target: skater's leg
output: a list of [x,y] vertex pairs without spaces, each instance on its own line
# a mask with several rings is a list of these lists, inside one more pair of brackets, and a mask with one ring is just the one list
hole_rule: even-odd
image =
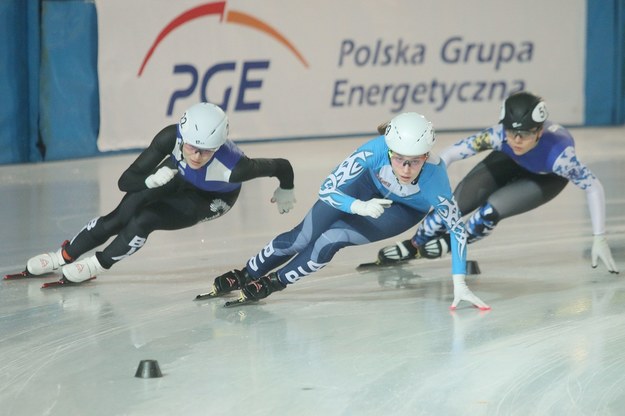
[[[116,208],[107,215],[90,220],[71,241],[66,241],[59,251],[36,256],[30,259],[27,264],[27,270],[35,274],[47,273],[72,262],[88,251],[106,242],[111,236],[116,234],[127,222],[133,213],[149,202],[162,196],[163,190],[149,190],[125,195]],[[92,269],[101,266],[90,263]]]
[[468,244],[477,241],[490,234],[497,224],[503,219],[535,209],[551,200],[562,191],[567,184],[569,180],[553,174],[547,175],[528,174],[523,178],[512,182],[493,193],[487,202],[472,215],[467,222],[466,226],[468,234]]
[[481,239],[489,235],[498,223],[501,218],[497,210],[488,202],[476,210],[469,218],[466,223],[467,237],[467,243],[472,243]]
[[[381,217],[375,219],[344,212],[329,205],[322,201],[317,201],[301,223],[291,231],[280,235],[274,239],[256,255],[248,261],[245,268],[251,281],[241,281],[242,291],[242,300],[259,299],[296,281],[303,276],[310,274],[324,267],[332,258],[336,252],[347,245],[362,244],[390,237],[404,231],[418,222],[424,215],[400,204],[394,204],[383,212]],[[360,200],[368,200],[382,197],[368,175],[361,175],[359,180],[351,183],[342,190]],[[277,266],[285,265],[275,272],[269,273]]]
[[280,234],[268,243],[267,245],[248,261],[245,268],[248,272],[251,278],[255,279],[267,274],[272,270],[283,264],[315,240],[334,223],[344,216],[350,215],[334,208],[321,201],[317,201],[299,224],[290,231]]
[[124,226],[135,212],[143,206],[151,201],[158,199],[163,193],[163,189],[155,189],[125,195],[116,208],[107,215],[90,220],[71,241],[65,241],[59,250],[35,256],[28,260],[26,268],[27,273],[34,275],[49,273],[67,264],[71,263],[85,253],[104,243]]
[[115,209],[106,215],[90,220],[70,242],[66,249],[67,254],[76,260],[85,253],[99,246],[104,243],[111,237],[119,233],[122,228],[129,222],[131,218],[145,206],[163,197],[163,189],[157,188],[139,192],[126,194]]
[[[491,194],[518,176],[521,168],[504,154],[500,152],[491,152],[485,159],[477,164],[461,181],[454,190],[454,196],[462,216],[473,211],[486,202]],[[431,211],[418,226],[415,235],[412,239],[413,246],[423,246],[429,241],[440,237],[447,232],[442,219],[436,212]]]
[[[349,221],[360,216],[342,211],[329,205],[329,204],[318,199],[301,223],[292,230],[281,234],[274,239],[256,255],[249,260],[246,267],[252,279],[256,279],[288,261],[292,257],[319,239],[319,237],[336,223],[342,220]],[[356,198],[364,201],[382,197],[369,175],[361,175],[358,180],[350,183],[343,188],[344,192]],[[389,212],[386,217],[392,217]],[[310,267],[323,267],[312,265]]]
[[278,279],[285,284],[293,283],[305,276],[313,273],[327,265],[338,251],[347,246],[366,244],[395,236],[407,230],[418,222],[423,214],[401,204],[394,204],[389,208],[385,209],[383,215],[376,219],[355,215],[349,215],[343,216],[332,224],[330,228],[320,233],[316,239],[311,241],[304,247],[286,264],[277,270]]
[[117,262],[133,254],[143,247],[149,235],[156,230],[177,230],[190,227],[202,221],[213,220],[223,215],[230,210],[238,196],[238,191],[227,194],[216,194],[209,199],[203,198],[196,191],[190,190],[189,191],[172,195],[152,203],[135,213],[124,227],[119,232],[116,238],[97,255],[103,267],[107,269]]
[[63,273],[66,278],[75,282],[85,280],[91,277],[96,273],[110,268],[117,262],[133,254],[143,247],[150,233],[156,230],[176,230],[190,227],[201,221],[212,220],[225,214],[232,207],[238,196],[238,190],[227,194],[214,194],[209,198],[191,189],[186,191],[164,197],[141,208],[133,215],[109,245],[105,247],[103,251],[96,252],[94,256],[63,268]]
[[261,278],[274,269],[287,261],[306,245],[340,216],[349,215],[331,207],[319,200],[306,215],[302,222],[292,229],[279,235],[269,242],[261,251],[251,258],[243,268],[229,271],[215,278],[210,290],[197,296],[196,300],[206,299],[223,295],[241,287],[250,282]]
[[[508,183],[517,179],[524,170],[501,152],[493,151],[470,171],[457,186],[453,193],[461,214],[469,213],[485,203],[490,195]],[[378,252],[378,263],[387,264],[417,258],[437,258],[450,251],[449,235],[442,218],[434,211],[430,211],[426,217],[420,222],[412,238],[385,247]]]
[[[376,219],[350,214],[341,215],[328,229],[320,233],[315,233],[316,239],[310,239],[306,245],[300,248],[294,256],[290,254],[290,260],[283,266],[275,271],[254,279],[248,282],[242,281],[242,289],[241,296],[237,301],[227,302],[226,307],[261,299],[268,296],[272,293],[283,289],[302,278],[319,270],[329,263],[336,253],[342,248],[353,245],[360,245],[392,237],[407,230],[420,220],[423,214],[400,204],[394,204],[386,209],[381,217]],[[249,261],[246,268],[251,266]]]

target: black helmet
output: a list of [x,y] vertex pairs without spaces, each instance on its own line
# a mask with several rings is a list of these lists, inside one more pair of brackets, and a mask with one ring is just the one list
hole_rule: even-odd
[[541,97],[535,95],[528,92],[518,92],[510,95],[504,102],[501,108],[500,121],[505,129],[520,130],[530,130],[537,127],[541,127],[548,117],[548,112],[545,104]]

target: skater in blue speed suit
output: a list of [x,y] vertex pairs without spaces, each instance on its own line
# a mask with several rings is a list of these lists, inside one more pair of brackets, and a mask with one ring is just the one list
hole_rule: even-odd
[[437,156],[430,153],[435,140],[434,132],[430,122],[417,113],[404,113],[397,116],[386,126],[385,133],[364,144],[337,166],[320,187],[319,198],[300,224],[290,231],[280,234],[250,260],[242,270],[233,270],[216,278],[211,292],[197,297],[217,296],[241,288],[241,303],[259,300],[326,266],[338,251],[347,246],[365,244],[381,240],[400,234],[418,223],[433,206],[451,233],[452,269],[454,292],[453,309],[464,299],[482,309],[491,309],[465,285],[466,266],[466,231],[453,197],[445,167]]
[[[605,237],[605,197],[601,181],[576,157],[574,140],[569,132],[561,126],[547,120],[548,114],[542,98],[528,92],[519,92],[510,95],[503,104],[498,124],[466,138],[446,149],[440,155],[447,165],[488,150],[493,151],[472,169],[458,185],[454,192],[461,213],[470,215],[466,223],[469,244],[487,236],[501,220],[529,211],[546,203],[559,194],[571,181],[586,193],[594,237],[591,253],[591,267],[596,267],[600,258],[610,273],[619,273]],[[444,222],[436,212],[431,212],[419,225],[413,238],[382,248],[378,254],[379,261],[386,264],[420,257],[438,258],[449,250],[449,236],[446,232]]]
[[[153,231],[183,229],[202,222],[216,219],[226,214],[236,202],[243,182],[262,177],[276,177],[280,183],[271,200],[282,214],[291,210],[295,202],[293,168],[288,160],[279,158],[250,158],[228,137],[229,121],[224,111],[214,104],[203,102],[191,106],[183,115],[178,123],[166,126],[156,135],[150,144],[119,178],[118,186],[125,194],[116,208],[108,214],[93,219],[73,238],[56,251],[40,254],[29,259],[24,273],[28,276],[49,273],[62,267],[63,278],[59,283],[80,283],[91,279],[142,248]],[[94,255],[78,260],[82,255],[107,242],[112,237],[112,241]]]

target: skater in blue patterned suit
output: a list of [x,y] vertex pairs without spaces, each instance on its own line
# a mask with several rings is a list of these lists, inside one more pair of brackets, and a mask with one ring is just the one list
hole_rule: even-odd
[[383,134],[364,144],[338,165],[322,184],[319,191],[319,198],[299,225],[273,239],[240,270],[233,270],[215,278],[212,291],[197,297],[201,299],[220,295],[241,288],[241,298],[226,305],[245,303],[261,299],[294,283],[326,266],[339,250],[347,246],[366,244],[398,235],[416,225],[432,207],[438,213],[451,234],[452,270],[454,290],[453,309],[462,301],[467,301],[482,309],[491,309],[469,289],[465,283],[466,267],[466,231],[453,197],[445,167],[437,156],[430,152],[436,138],[430,122],[418,113],[403,113],[392,119]]
[[[270,201],[276,203],[280,213],[288,212],[294,205],[294,174],[290,162],[285,159],[248,158],[236,144],[227,138],[229,126],[227,116],[222,109],[212,103],[198,103],[188,109],[177,124],[168,125],[156,135],[151,143],[137,158],[121,176],[118,182],[119,189],[126,193],[117,207],[109,214],[93,219],[70,241],[64,243],[62,248],[56,251],[39,255],[28,260],[25,275],[39,275],[51,272],[62,267],[63,277],[59,283],[79,283],[93,278],[97,274],[109,269],[117,262],[133,254],[144,245],[150,233],[156,230],[175,230],[190,227],[200,222],[217,219],[229,211],[237,199],[243,182],[260,177],[277,177],[279,185]],[[81,255],[105,243],[111,237],[115,237],[102,251],[98,251],[92,256],[76,261]]]
[[[510,95],[502,106],[499,124],[459,141],[442,152],[440,156],[447,166],[456,161],[467,158],[487,150],[493,151],[472,169],[457,186],[454,193],[461,213],[469,216],[466,222],[468,245],[488,235],[501,220],[532,210],[548,202],[560,193],[570,181],[586,192],[594,239],[591,251],[591,267],[596,268],[599,258],[610,273],[619,273],[612,256],[605,234],[605,201],[604,190],[600,181],[576,156],[574,141],[568,130],[547,120],[549,114],[542,98],[528,92],[519,92]],[[445,229],[445,220],[436,212],[431,212],[418,226],[416,233],[412,238],[384,248],[378,253],[378,263],[387,264],[417,258],[438,258],[449,250],[449,235]]]

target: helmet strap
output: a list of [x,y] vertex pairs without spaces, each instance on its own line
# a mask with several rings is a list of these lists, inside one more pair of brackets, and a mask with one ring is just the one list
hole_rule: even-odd
[[411,185],[415,185],[417,184],[422,172],[423,172],[423,167],[417,176],[411,183]]

